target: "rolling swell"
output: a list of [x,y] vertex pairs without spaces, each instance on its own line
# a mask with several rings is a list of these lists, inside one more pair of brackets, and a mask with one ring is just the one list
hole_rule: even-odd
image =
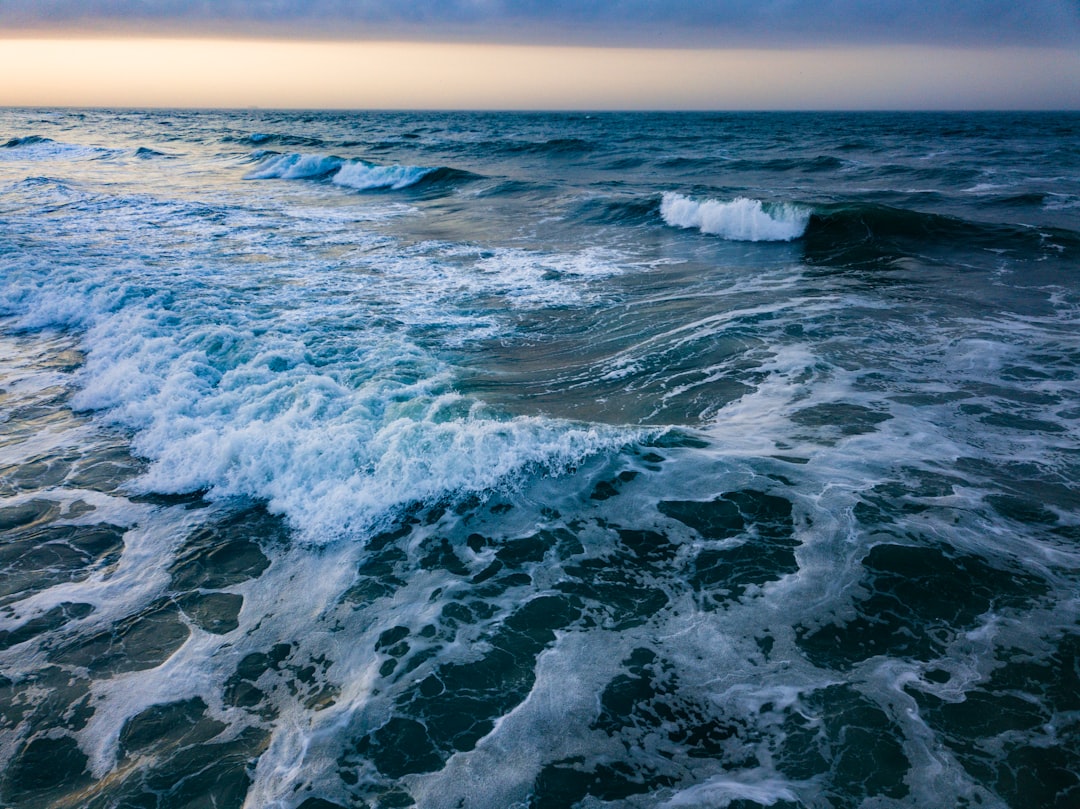
[[[723,163],[724,170],[734,172],[759,171],[774,173],[785,173],[794,171],[814,173],[835,171],[851,165],[844,160],[828,155],[820,155],[812,158],[789,158],[745,159],[729,160]],[[660,167],[667,169],[697,169],[708,170],[716,167],[716,158],[711,156],[697,157],[681,156],[667,159],[659,163]]]
[[813,264],[862,268],[886,265],[899,258],[915,255],[936,255],[961,248],[965,251],[993,251],[989,255],[998,255],[1000,251],[1008,251],[1019,258],[1075,256],[1080,247],[1080,234],[1064,229],[1027,227],[1022,225],[977,222],[941,214],[921,212],[877,204],[844,205],[818,207],[810,217],[803,239],[806,260]]
[[171,159],[173,156],[148,147],[140,147],[135,151],[134,156],[139,159],[144,159],[148,160],[152,159],[163,158]]
[[508,144],[502,144],[507,152],[516,153],[544,154],[551,155],[585,154],[595,151],[596,146],[593,142],[579,138],[553,138],[540,142],[512,142]]
[[465,170],[442,166],[429,171],[416,181],[413,185],[423,187],[445,185],[454,185],[479,179],[480,175]]
[[47,137],[36,135],[11,138],[0,146],[2,159],[10,159],[40,161],[107,157],[116,153],[114,150],[97,147],[61,142]]
[[660,217],[660,196],[642,198],[638,197],[626,199],[594,198],[585,201],[578,207],[578,215],[586,221],[604,224],[632,226],[650,224],[655,224]]
[[223,137],[222,141],[228,143],[236,143],[268,147],[272,145],[283,146],[317,147],[325,145],[325,139],[311,136],[301,136],[282,133],[252,133],[244,135],[228,135]]
[[[943,214],[924,212],[876,203],[851,203],[805,206],[788,203],[771,204],[742,197],[731,200],[695,199],[671,191],[658,196],[625,198],[594,198],[581,202],[576,215],[585,222],[632,227],[661,224],[734,241],[800,241],[806,261],[812,265],[865,269],[890,266],[898,259],[915,256],[944,258],[961,249],[968,256],[985,256],[991,264],[1004,253],[1017,260],[1073,260],[1080,250],[1080,233],[1070,229],[975,221]],[[1043,196],[1029,194],[1000,200],[999,207],[1036,204]]]
[[12,138],[5,142],[1,148],[12,149],[40,144],[51,143],[55,143],[55,141],[45,137],[34,135],[29,136]]

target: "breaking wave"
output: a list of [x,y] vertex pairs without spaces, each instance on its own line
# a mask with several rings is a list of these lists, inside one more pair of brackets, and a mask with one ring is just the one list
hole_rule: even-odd
[[734,241],[790,241],[802,237],[812,216],[809,209],[790,204],[768,205],[758,200],[742,197],[726,202],[710,199],[700,201],[672,192],[665,192],[662,198],[660,212],[665,222],[671,226],[699,230],[703,233]]
[[24,161],[38,161],[105,158],[117,153],[112,149],[59,142],[47,137],[32,135],[12,138],[0,145],[0,160],[9,159]]
[[174,155],[167,154],[157,150],[147,147],[139,147],[134,154],[135,157],[140,159],[149,160],[161,158],[172,159]]
[[247,174],[246,179],[291,179],[328,180],[336,185],[363,191],[384,189],[397,190],[422,184],[464,181],[475,177],[472,173],[446,167],[434,167],[399,165],[379,165],[358,159],[346,159],[331,155],[300,153],[277,154],[269,152],[257,153],[256,157],[263,161],[259,167]]

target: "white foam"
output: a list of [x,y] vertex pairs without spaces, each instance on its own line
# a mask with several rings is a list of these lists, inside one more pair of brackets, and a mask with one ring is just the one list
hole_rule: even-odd
[[[136,442],[137,449],[155,459],[141,485],[155,491],[186,491],[207,487],[217,496],[246,495],[267,499],[271,510],[285,514],[312,541],[368,529],[389,509],[415,501],[430,501],[446,495],[481,492],[512,482],[515,475],[535,464],[555,473],[589,454],[625,442],[630,436],[532,418],[502,421],[481,415],[450,416],[453,403],[467,404],[452,394],[425,403],[416,390],[388,388],[386,398],[366,392],[355,396],[328,383],[326,390],[282,412],[261,414],[254,400],[239,412],[184,418],[186,411],[216,409],[221,402],[163,404],[170,416],[157,416]],[[297,380],[293,386],[320,387],[319,380]],[[393,417],[395,411],[421,410]],[[401,399],[401,407],[392,407],[393,399]]]
[[746,800],[763,805],[770,806],[780,801],[798,802],[798,796],[789,781],[772,775],[769,771],[753,771],[745,773],[726,774],[712,778],[707,781],[682,790],[661,805],[661,809],[680,809],[685,806],[700,809],[707,807],[724,807],[736,800]]
[[[380,206],[296,206],[306,186],[291,185],[283,209],[274,189],[243,187],[239,204],[216,197],[224,186],[199,186],[198,205],[99,193],[77,208],[9,217],[0,252],[0,307],[24,328],[53,324],[77,330],[90,354],[83,372],[42,371],[0,340],[0,355],[18,367],[0,381],[8,394],[51,407],[50,388],[82,383],[80,403],[136,432],[137,446],[154,461],[142,487],[169,490],[208,486],[215,495],[250,494],[266,499],[316,540],[362,525],[396,503],[527,483],[507,513],[476,509],[415,525],[397,548],[383,596],[349,596],[366,549],[358,543],[261,543],[270,564],[258,577],[225,588],[244,599],[237,629],[216,636],[182,615],[192,634],[155,668],[90,674],[92,716],[77,736],[96,777],[112,770],[125,721],[152,705],[200,696],[229,739],[251,724],[271,731],[244,805],[293,807],[307,790],[346,806],[370,785],[387,785],[367,760],[342,763],[365,735],[410,706],[416,683],[442,666],[478,660],[507,615],[535,594],[551,594],[583,574],[582,557],[609,565],[619,544],[617,527],[657,528],[677,546],[678,558],[666,571],[658,561],[639,566],[643,581],[670,599],[638,624],[618,628],[603,595],[572,597],[586,611],[536,657],[534,688],[471,748],[455,752],[441,770],[401,778],[419,807],[522,804],[545,767],[623,764],[654,790],[616,802],[629,807],[720,807],[735,802],[825,804],[835,793],[827,772],[795,782],[781,770],[809,744],[838,744],[811,695],[843,682],[884,711],[902,734],[912,795],[892,803],[1004,805],[980,789],[919,715],[912,687],[958,702],[998,664],[1003,650],[1023,650],[1026,659],[1052,660],[1053,643],[1075,624],[1075,552],[987,521],[978,477],[949,497],[907,493],[918,519],[899,528],[981,556],[1008,551],[1030,566],[1058,566],[1043,610],[1002,609],[951,641],[941,660],[922,663],[875,656],[845,671],[810,664],[795,629],[850,618],[867,572],[860,563],[868,545],[882,540],[855,516],[874,485],[922,468],[963,478],[952,457],[1059,464],[1061,480],[1069,479],[1066,452],[957,415],[955,405],[909,405],[889,392],[954,392],[965,381],[998,380],[1048,345],[1076,349],[1068,293],[1053,301],[1063,315],[1043,322],[975,319],[885,333],[886,350],[864,336],[898,328],[897,297],[809,282],[794,269],[746,273],[742,291],[711,275],[702,290],[656,284],[654,303],[702,298],[696,315],[659,319],[603,368],[612,379],[648,374],[652,357],[728,338],[747,338],[747,348],[708,367],[708,383],[753,365],[753,391],[709,414],[707,449],[657,449],[664,463],[635,461],[636,453],[592,456],[571,480],[544,479],[592,451],[615,445],[629,433],[549,419],[504,417],[454,390],[455,372],[439,349],[513,328],[505,309],[589,303],[629,285],[594,283],[632,267],[632,259],[591,249],[564,252],[398,242],[361,224]],[[46,497],[95,507],[60,524],[109,522],[125,528],[123,558],[112,569],[26,597],[0,623],[11,630],[65,602],[94,605],[86,617],[0,652],[0,664],[12,680],[36,676],[53,653],[116,630],[177,589],[168,572],[188,536],[230,514],[229,503],[196,509],[124,502],[122,497],[66,490]],[[685,572],[707,539],[657,512],[657,500],[705,501],[749,487],[790,498],[798,569],[709,611]],[[463,537],[473,530],[497,542],[569,526],[587,550],[561,561],[550,553],[504,592],[472,590],[466,576],[418,563],[433,540],[447,537],[472,576],[497,554],[492,545],[472,555]],[[596,721],[629,653],[640,647],[656,651],[657,701],[687,721],[731,729],[722,752],[699,759],[644,702],[626,727],[613,734]],[[89,418],[69,414],[0,451],[4,464],[85,450]],[[277,719],[228,703],[225,690],[244,656],[291,643],[290,659],[256,683]],[[812,406],[844,403],[893,415],[870,432],[852,435],[792,418]],[[25,722],[0,741],[0,757],[10,761],[47,711],[45,686],[29,691]],[[384,677],[376,640],[394,625],[411,629],[408,665]],[[439,623],[443,607],[475,594],[492,610],[472,623]],[[1064,409],[1070,382],[1050,376],[1022,387],[1059,396],[1045,417],[1074,422]],[[626,468],[640,471],[609,500],[591,500],[588,493]],[[1058,715],[1016,742],[1053,749]],[[20,199],[66,190],[50,181],[24,181],[11,189]],[[330,177],[313,158],[281,163],[282,174]],[[666,361],[656,376],[681,396],[693,383]],[[137,765],[156,777],[155,750],[107,776],[114,785]],[[816,735],[811,743],[786,734],[789,718]],[[948,683],[918,681],[932,667],[950,671]],[[361,787],[349,795],[338,775],[347,766]],[[295,673],[325,660],[310,684]],[[25,491],[0,504],[21,504],[42,494]],[[998,406],[993,389],[970,402]],[[325,684],[333,699],[309,700]],[[768,457],[803,456],[801,465]],[[9,406],[11,428],[24,417]]]
[[589,285],[590,280],[610,277],[623,272],[621,262],[624,258],[607,250],[593,247],[574,253],[545,253],[537,251],[508,248],[496,249],[491,255],[476,262],[475,269],[480,272],[470,274],[467,283],[479,293],[505,295],[512,305],[525,308],[540,306],[573,306],[589,302],[593,299]]
[[81,160],[99,158],[119,154],[119,151],[100,147],[60,142],[49,138],[29,137],[0,143],[0,161],[13,161],[44,162],[66,160]]
[[[52,325],[85,330],[86,362],[73,403],[133,432],[133,448],[151,463],[137,488],[161,493],[209,489],[213,497],[246,496],[264,500],[312,542],[370,528],[398,505],[495,490],[537,470],[554,474],[593,453],[620,446],[632,438],[632,431],[537,418],[506,418],[453,391],[455,370],[411,337],[411,330],[440,329],[446,342],[491,334],[497,321],[471,311],[470,300],[504,281],[465,262],[445,259],[429,244],[410,256],[402,247],[376,239],[381,251],[335,270],[316,271],[298,261],[230,265],[228,273],[210,272],[196,260],[156,267],[139,261],[73,268],[57,279],[47,264],[12,267],[0,297],[0,307],[19,314],[20,327]],[[595,271],[592,258],[568,258],[565,263],[584,272]],[[368,243],[353,222],[347,235],[355,243]],[[138,227],[138,212],[126,211],[123,227]],[[139,231],[154,252],[156,229]],[[189,214],[177,212],[176,223],[183,228]]]
[[342,166],[344,161],[338,157],[316,154],[289,153],[271,156],[258,168],[248,174],[246,179],[303,179],[320,177],[329,174]]
[[256,153],[256,157],[265,160],[260,166],[247,174],[245,179],[314,179],[330,176],[331,182],[337,185],[358,190],[388,189],[397,190],[414,185],[436,169],[429,167],[402,165],[381,166],[357,159],[345,159],[330,155],[302,153],[272,154]]
[[1080,207],[1080,196],[1051,192],[1046,195],[1046,199],[1043,206],[1045,210],[1065,210]]
[[622,659],[629,651],[626,637],[600,630],[588,633],[570,632],[559,636],[553,647],[540,655],[536,667],[536,681],[526,700],[498,719],[493,730],[470,751],[454,755],[440,772],[409,777],[409,790],[419,805],[428,809],[449,809],[481,800],[485,806],[524,806],[531,786],[548,761],[592,757],[605,748],[614,757],[618,756],[617,742],[603,737],[587,727],[596,709],[596,697],[608,682],[620,673]]
[[397,190],[413,185],[432,172],[433,168],[400,165],[380,166],[360,161],[344,163],[331,180],[334,184],[360,190],[368,190],[386,188]]
[[801,237],[805,232],[811,213],[808,209],[789,204],[765,206],[761,201],[742,197],[726,202],[710,199],[698,201],[674,192],[664,192],[661,204],[661,215],[666,223],[676,227],[697,229],[704,233],[735,241],[790,241]]

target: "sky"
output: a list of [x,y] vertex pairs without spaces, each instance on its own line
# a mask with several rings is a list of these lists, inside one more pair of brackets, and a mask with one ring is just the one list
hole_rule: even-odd
[[1080,0],[593,0],[105,0],[0,0],[0,105],[552,109],[1080,109]]

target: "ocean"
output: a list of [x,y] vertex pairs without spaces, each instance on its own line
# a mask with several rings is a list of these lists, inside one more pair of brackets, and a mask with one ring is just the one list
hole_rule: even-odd
[[576,114],[5,109],[0,111],[0,799],[2,807],[368,809],[969,807],[1031,809],[1080,806],[1080,113]]

